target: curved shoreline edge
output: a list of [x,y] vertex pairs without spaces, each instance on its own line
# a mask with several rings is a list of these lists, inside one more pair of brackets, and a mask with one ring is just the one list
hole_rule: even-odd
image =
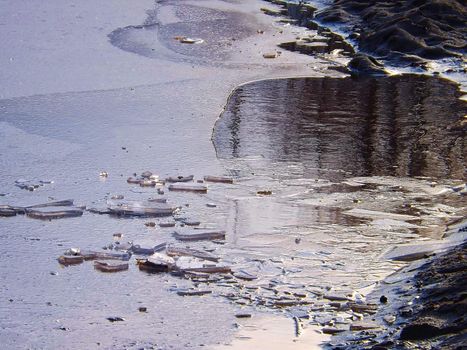
[[[395,272],[401,279],[398,283],[390,284],[384,280],[380,281],[387,286],[377,288],[369,295],[369,299],[378,302],[377,298],[384,301],[382,292],[394,298],[400,298],[405,303],[414,303],[414,307],[407,310],[406,305],[399,303],[378,312],[377,316],[379,325],[385,329],[379,331],[377,336],[367,336],[369,332],[365,331],[358,334],[339,336],[324,346],[334,349],[402,349],[406,346],[405,341],[420,341],[425,346],[431,347],[442,346],[447,349],[454,349],[467,339],[466,331],[467,323],[464,311],[460,313],[461,318],[453,319],[453,315],[459,317],[459,308],[465,311],[465,307],[461,300],[466,286],[465,281],[467,266],[466,259],[467,244],[465,239],[454,246],[432,254],[428,254],[417,261]],[[245,82],[234,87],[227,96],[226,101],[212,127],[211,140],[217,155],[216,145],[213,141],[215,128],[226,109],[234,93],[243,86],[263,80],[290,79],[304,78],[301,76],[289,76],[291,77],[258,79]],[[410,74],[436,76],[456,83],[460,92],[465,94],[466,80],[440,74],[433,73],[426,71],[399,71],[398,74]],[[445,322],[446,312],[438,309],[448,302],[452,309],[449,315],[451,324]],[[440,304],[438,291],[431,288],[431,283],[438,283],[444,299]],[[440,280],[441,275],[440,270],[450,273],[448,281]],[[457,254],[463,257],[460,261],[455,261],[450,257]],[[284,1],[265,0],[280,5],[288,4]],[[397,322],[389,321],[394,313],[398,313]],[[467,220],[464,217],[463,226],[458,232],[464,231]],[[416,290],[407,292],[406,288],[409,283],[411,289]],[[458,98],[465,101],[465,95]],[[374,75],[374,71],[370,71],[370,75]],[[371,65],[372,61],[365,63]],[[379,68],[375,73],[380,73]]]

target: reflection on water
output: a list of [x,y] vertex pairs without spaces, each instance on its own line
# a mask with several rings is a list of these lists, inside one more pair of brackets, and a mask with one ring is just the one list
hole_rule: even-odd
[[334,180],[349,176],[387,175],[392,176],[419,176],[464,178],[466,159],[465,129],[460,122],[467,111],[466,104],[458,99],[460,94],[455,84],[437,78],[405,75],[382,78],[308,78],[261,81],[242,86],[234,92],[214,131],[214,142],[219,157],[225,159],[239,159],[258,158],[256,164],[271,164],[275,172],[287,174],[288,170],[284,168],[292,164],[302,164],[300,177],[311,178],[319,177]]

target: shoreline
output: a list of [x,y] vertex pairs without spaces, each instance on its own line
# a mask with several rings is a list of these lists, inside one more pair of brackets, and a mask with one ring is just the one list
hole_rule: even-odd
[[363,318],[363,324],[369,325],[366,330],[349,334],[343,333],[338,335],[327,344],[326,348],[335,350],[352,349],[415,349],[421,346],[425,349],[456,349],[467,340],[467,329],[465,317],[465,303],[462,295],[465,290],[466,256],[467,244],[465,240],[457,245],[428,254],[423,258],[418,259],[397,271],[383,280],[380,286],[371,293],[369,300],[378,306],[378,310],[370,316]]
[[[307,27],[312,31],[317,29],[319,33],[322,28],[328,28],[336,35],[340,36],[347,44],[352,46],[355,52],[350,59],[342,60],[336,60],[336,56],[330,55],[330,62],[340,64],[343,73],[350,74],[377,75],[410,74],[434,76],[438,76],[457,83],[464,94],[463,99],[467,98],[467,80],[465,72],[465,64],[458,59],[457,63],[449,62],[449,59],[433,60],[426,60],[419,64],[425,68],[405,66],[398,63],[397,57],[404,57],[404,53],[396,52],[400,56],[386,58],[371,51],[360,49],[358,40],[361,35],[370,35],[365,32],[367,27],[355,25],[359,18],[353,11],[350,19],[346,18],[345,12],[338,12],[348,4],[344,0],[337,5],[310,0],[302,5],[284,0],[262,0],[275,6],[276,16],[284,16],[298,21],[298,25]],[[300,11],[301,6],[310,6],[314,8],[310,15],[304,16]],[[350,0],[348,5],[351,9],[354,4]],[[464,69],[464,73],[454,71],[457,69]],[[377,2],[366,6],[378,6]],[[336,15],[327,16],[336,11]]]
[[[379,327],[369,326],[366,331],[357,334],[350,332],[350,334],[334,337],[328,342],[324,343],[324,348],[341,349],[364,349],[378,349],[401,348],[405,349],[408,344],[403,341],[398,339],[398,334],[405,331],[409,328],[411,323],[419,324],[423,322],[420,315],[425,309],[418,304],[418,310],[409,316],[404,314],[404,309],[402,315],[397,318],[396,327],[391,327],[395,321],[386,321],[383,316],[389,317],[388,314],[397,313],[397,309],[382,305],[377,312],[378,319],[377,323]],[[429,250],[418,257],[413,259],[418,261],[415,263],[408,263],[388,276],[382,279],[378,285],[373,286],[372,290],[367,296],[367,301],[377,303],[380,298],[375,296],[384,292],[388,295],[395,296],[400,288],[403,287],[403,283],[398,283],[384,286],[387,280],[396,276],[404,275],[407,280],[403,282],[408,284],[409,280],[414,284],[420,283],[419,275],[428,269],[426,267],[435,264],[443,264],[442,259],[448,255],[456,252],[460,249],[465,251],[466,240],[465,236],[451,247]],[[435,339],[423,333],[434,330],[431,325],[424,326],[415,332],[421,332],[422,335],[414,336],[420,338],[412,338],[404,335],[400,338],[405,340],[420,339],[425,340],[425,346],[432,346],[428,344],[440,344],[441,341],[444,347],[449,341],[453,350],[460,340],[466,338],[461,334],[465,333],[465,325],[461,328],[457,328],[455,335],[439,337],[438,335],[448,333],[441,330],[433,335]],[[458,77],[446,75],[441,75],[440,78],[456,83],[460,92],[465,93],[458,98],[465,101],[467,81],[465,78],[461,79]],[[424,71],[409,71],[391,66],[388,61],[389,66],[396,69],[398,75],[411,75],[440,76],[436,72]],[[271,80],[269,79],[261,79],[243,83],[238,86],[228,95],[226,106],[227,106],[232,95],[237,89],[243,86],[263,80]],[[375,317],[369,316],[363,318],[363,324],[366,320],[370,326]],[[406,294],[406,302],[412,305],[413,294]],[[285,1],[264,0],[266,1],[281,6]],[[441,316],[436,311],[432,312],[434,316]],[[284,79],[301,78],[299,77],[288,77]],[[457,230],[459,234],[466,228]],[[450,239],[444,238],[441,242],[445,241]],[[450,337],[456,339],[453,343]],[[380,301],[381,305],[387,302]],[[464,227],[467,222],[464,219]],[[374,338],[379,341],[373,340],[367,341]],[[371,331],[376,328],[378,331]],[[451,300],[457,297],[453,296]]]

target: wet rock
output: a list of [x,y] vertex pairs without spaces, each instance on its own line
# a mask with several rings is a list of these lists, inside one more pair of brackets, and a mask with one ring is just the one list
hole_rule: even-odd
[[400,340],[424,340],[439,336],[445,333],[443,331],[439,326],[433,324],[427,323],[420,323],[416,324],[410,324],[404,327],[403,328],[400,334]]
[[380,328],[380,325],[376,323],[372,322],[368,322],[360,321],[359,322],[355,322],[350,325],[350,330],[352,331],[371,330]]
[[143,178],[149,179],[153,174],[152,172],[148,171],[144,171],[141,175],[142,179]]
[[358,28],[359,35],[354,38],[358,40],[360,50],[373,53],[383,57],[395,54],[391,59],[397,65],[405,56],[414,55],[428,59],[437,59],[447,57],[458,57],[465,49],[465,23],[467,19],[467,12],[462,2],[439,0],[394,2],[386,1],[359,2],[350,0],[342,0],[333,4],[328,9],[321,11],[318,17],[322,21],[346,23],[347,27]]
[[172,191],[184,191],[189,192],[206,193],[208,189],[206,185],[200,184],[174,183],[169,186],[169,190]]
[[305,298],[309,295],[307,293],[303,292],[293,292],[292,295],[299,298]]
[[273,59],[278,57],[279,55],[279,53],[277,52],[266,52],[268,53],[263,53],[263,58],[268,59]]
[[224,231],[206,231],[208,232],[194,233],[184,233],[174,232],[173,235],[177,240],[184,241],[191,241],[206,240],[225,239],[225,236],[226,232]]
[[100,208],[90,207],[92,208],[87,208],[86,210],[91,213],[96,214],[102,215],[106,214],[110,214],[112,213],[109,209],[105,208]]
[[271,195],[274,193],[270,190],[259,190],[261,191],[257,191],[257,195],[265,196],[270,195]]
[[194,177],[194,175],[191,175],[187,176],[183,176],[169,177],[165,179],[167,183],[168,182],[174,183],[181,182],[189,182],[193,181]]
[[302,305],[307,304],[307,302],[300,300],[274,300],[276,301],[272,301],[270,305],[272,307],[280,308],[284,308]]
[[165,228],[170,227],[174,227],[176,223],[174,222],[176,221],[173,221],[169,222],[160,222],[159,225],[160,227]]
[[300,319],[294,316],[293,315],[293,319],[295,327],[295,336],[298,337],[300,336],[303,331],[302,323],[301,323]]
[[210,294],[213,292],[210,290],[199,290],[189,289],[187,290],[181,290],[177,291],[177,294],[181,296],[200,296]]
[[153,273],[159,273],[168,272],[175,267],[175,260],[165,255],[158,253],[154,253],[150,258],[146,259],[138,259],[137,264],[138,268],[143,271]]
[[379,307],[375,304],[371,304],[361,303],[349,302],[348,305],[352,311],[359,313],[364,313],[373,314],[377,312],[378,308]]
[[237,278],[250,281],[254,280],[258,278],[257,276],[250,273],[246,271],[242,270],[235,272],[232,274]]
[[18,206],[4,205],[0,205],[0,208],[3,209],[15,211],[16,214],[20,214],[21,215],[26,214],[26,209],[27,208]]
[[372,57],[364,54],[356,54],[348,64],[348,66],[351,70],[351,74],[356,75],[383,76],[387,74],[384,68],[384,65]]
[[331,308],[335,308],[337,310],[342,311],[347,310],[349,309],[347,305],[343,303],[339,302],[330,302],[329,305]]
[[44,180],[29,180],[19,179],[15,181],[15,186],[21,189],[27,190],[30,191],[34,191],[47,184],[52,184],[53,182],[54,181]]
[[330,324],[332,320],[332,316],[330,314],[326,314],[322,313],[324,314],[315,314],[313,317],[314,324],[315,323],[317,323],[321,325],[325,325]]
[[99,261],[95,261],[94,264],[94,268],[102,272],[112,273],[113,272],[117,272],[121,271],[128,270],[130,264],[126,263],[119,263],[111,262]]
[[323,298],[327,299],[331,301],[351,301],[351,298],[345,296],[339,295],[326,294],[322,296],[324,297]]
[[143,179],[133,178],[135,177],[130,177],[127,179],[127,183],[132,184],[139,184],[142,180]]
[[340,326],[338,327],[326,327],[322,328],[322,332],[325,334],[329,334],[332,335],[344,332],[350,329],[348,327]]
[[158,184],[157,181],[148,179],[144,179],[138,182],[141,187],[154,187]]
[[69,218],[78,217],[82,216],[84,211],[80,209],[53,210],[38,210],[26,209],[26,215],[31,218],[43,220],[48,220],[65,218]]
[[346,22],[350,20],[351,16],[345,11],[339,8],[330,8],[328,9],[320,12],[315,18],[323,23],[336,22]]
[[281,11],[265,8],[260,8],[260,10],[264,13],[268,15],[275,16],[280,16],[282,14]]
[[189,219],[184,219],[186,220],[182,220],[183,224],[187,225],[188,226],[198,226],[202,223],[200,221]]
[[392,315],[387,315],[383,317],[383,319],[387,324],[392,325],[396,320],[396,316]]
[[80,255],[75,256],[71,255],[73,256],[62,255],[57,259],[60,264],[66,266],[80,264],[84,262],[84,257]]
[[229,177],[219,176],[204,176],[204,181],[210,182],[223,183],[231,184],[233,183],[233,179]]
[[3,206],[4,207],[0,207],[0,216],[7,217],[16,216],[17,212],[17,211],[11,208],[10,208]]

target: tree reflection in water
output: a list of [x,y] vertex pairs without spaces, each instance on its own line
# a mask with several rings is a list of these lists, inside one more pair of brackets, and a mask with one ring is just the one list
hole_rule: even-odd
[[303,177],[318,177],[336,179],[348,176],[368,176],[377,175],[400,176],[418,176],[464,178],[466,161],[465,127],[462,120],[467,111],[466,103],[458,99],[460,95],[457,85],[442,79],[424,76],[405,75],[379,78],[305,78],[259,81],[239,87],[232,95],[224,112],[216,125],[213,137],[218,156],[223,159],[241,159],[245,157],[258,156],[276,167],[299,162],[303,167]]

